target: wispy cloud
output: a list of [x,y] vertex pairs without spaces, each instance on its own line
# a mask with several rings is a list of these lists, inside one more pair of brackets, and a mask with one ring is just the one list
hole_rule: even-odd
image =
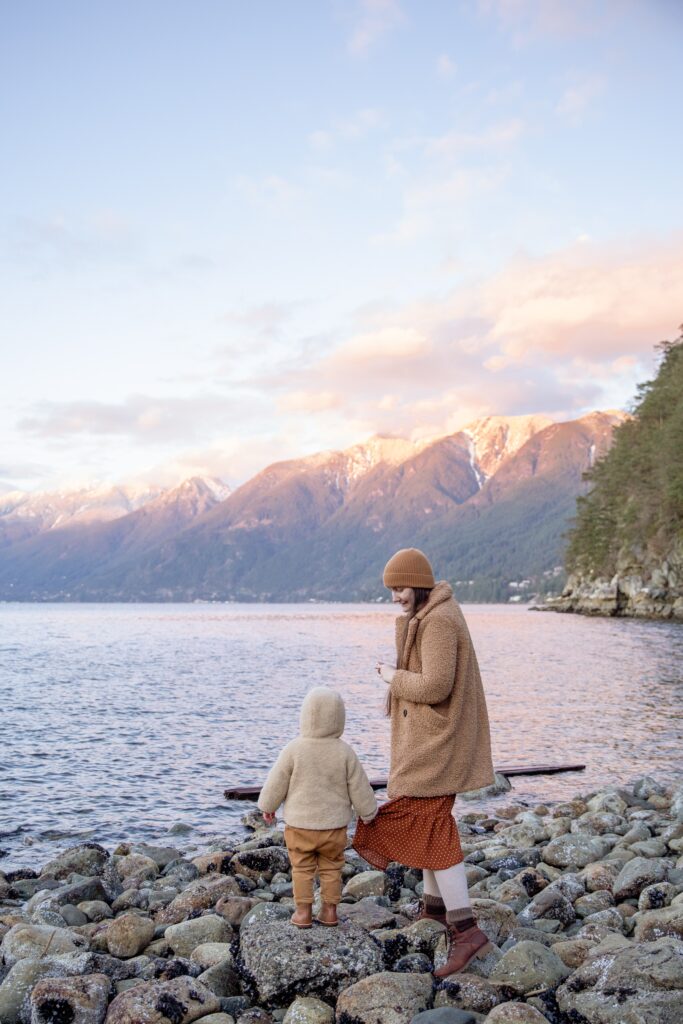
[[257,420],[263,411],[261,402],[253,396],[228,396],[207,393],[188,398],[133,395],[117,403],[92,401],[47,402],[40,405],[18,422],[18,429],[25,434],[53,441],[80,436],[120,437],[151,443],[172,443],[185,442],[189,439],[200,439],[230,425],[245,424]]
[[581,123],[584,115],[598,97],[605,91],[606,81],[603,76],[595,74],[586,74],[576,77],[575,81],[564,90],[557,104],[556,111],[575,124]]
[[457,65],[446,53],[439,55],[436,61],[436,74],[442,79],[447,80],[453,78],[457,70]]
[[355,56],[365,56],[377,44],[380,39],[404,23],[405,17],[403,10],[397,0],[360,0],[358,7],[357,20],[348,43],[349,51]]
[[376,128],[383,123],[384,117],[382,111],[376,108],[362,108],[347,118],[334,121],[330,127],[312,132],[309,137],[309,142],[313,149],[320,151],[330,150],[337,142],[352,142],[363,138]]
[[337,344],[334,351],[298,370],[282,374],[269,386],[282,389],[281,410],[314,407],[318,395],[334,395],[334,401],[320,402],[318,420],[328,432],[341,431],[344,421],[367,425],[371,432],[390,432],[416,437],[448,432],[474,417],[489,414],[545,413],[554,416],[573,416],[593,407],[612,405],[615,378],[625,394],[651,369],[655,341],[670,336],[681,316],[680,297],[683,293],[683,238],[665,242],[642,242],[632,247],[577,245],[541,259],[522,258],[478,287],[399,308],[366,311],[364,329]]

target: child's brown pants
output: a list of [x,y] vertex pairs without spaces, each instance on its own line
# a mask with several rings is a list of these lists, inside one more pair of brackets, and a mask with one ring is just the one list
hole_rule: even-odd
[[320,878],[321,895],[323,902],[337,905],[341,899],[341,871],[344,864],[344,852],[347,841],[347,827],[328,830],[313,830],[286,826],[284,835],[292,869],[293,894],[295,903],[313,903],[313,884],[316,870]]

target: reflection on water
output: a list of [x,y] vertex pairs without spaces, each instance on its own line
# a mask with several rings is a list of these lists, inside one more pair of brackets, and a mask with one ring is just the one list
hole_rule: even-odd
[[[373,670],[377,658],[393,658],[393,608],[385,605],[266,606],[240,605],[6,605],[0,606],[0,848],[8,851],[0,866],[40,865],[59,847],[89,836],[110,844],[122,839],[159,839],[172,825],[187,824],[189,831],[172,835],[177,846],[234,831],[246,805],[227,804],[222,797],[224,787],[261,781],[282,744],[296,734],[300,702],[311,685],[337,686],[348,704],[345,738],[355,746],[370,775],[387,773],[389,728],[383,714],[384,685]],[[516,606],[466,606],[487,692],[496,763],[584,762],[589,766],[584,774],[516,779],[514,796],[525,800],[560,799],[579,791],[647,772],[665,780],[680,768],[683,631],[680,626],[532,613]]]

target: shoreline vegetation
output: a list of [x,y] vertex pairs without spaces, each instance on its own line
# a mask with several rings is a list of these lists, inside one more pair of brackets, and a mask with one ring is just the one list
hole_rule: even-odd
[[676,1024],[683,1001],[683,784],[668,786],[646,776],[624,786],[608,786],[561,803],[530,805],[512,800],[484,811],[461,810],[459,821],[471,898],[478,922],[496,948],[438,985],[430,971],[445,960],[444,928],[436,922],[416,919],[422,887],[420,872],[394,864],[384,872],[374,870],[347,848],[340,929],[317,926],[303,932],[291,926],[291,874],[281,826],[266,827],[259,811],[251,810],[242,818],[251,835],[223,839],[198,856],[184,855],[174,847],[124,843],[110,851],[92,841],[66,849],[40,869],[0,870],[0,1022],[7,1024],[331,1024],[463,1024],[486,1020],[493,1024]]
[[568,580],[560,597],[547,599],[542,610],[683,621],[683,333],[676,341],[660,344],[661,360],[657,377],[640,386],[632,417],[615,429],[612,446],[584,477],[591,485],[589,492],[577,499],[577,515],[569,539],[566,561]]

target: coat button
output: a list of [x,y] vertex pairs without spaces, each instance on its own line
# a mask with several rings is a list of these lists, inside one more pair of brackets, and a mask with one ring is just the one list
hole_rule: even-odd
[[403,716],[406,717],[407,717],[408,711],[407,713],[407,709],[404,709],[403,712]]

